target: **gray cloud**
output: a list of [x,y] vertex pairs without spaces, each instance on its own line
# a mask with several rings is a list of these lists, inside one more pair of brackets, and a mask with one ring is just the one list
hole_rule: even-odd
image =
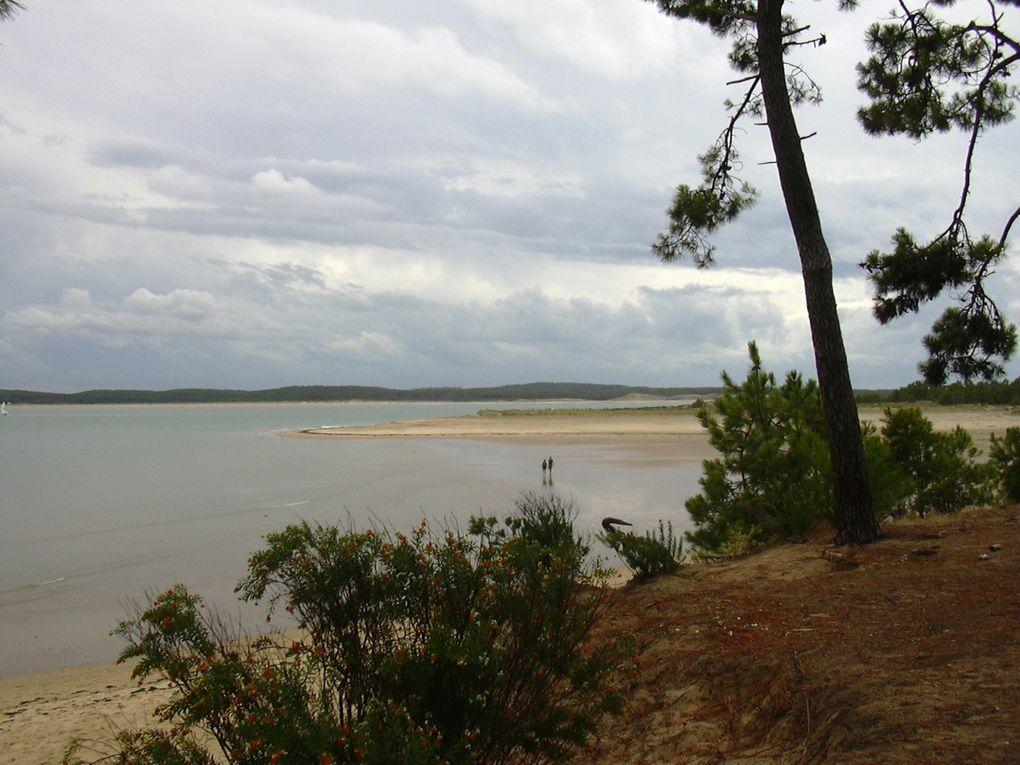
[[[201,385],[257,388],[291,383],[486,384],[550,378],[659,384],[714,384],[720,369],[744,370],[747,339],[756,338],[773,368],[813,372],[796,253],[777,185],[767,133],[753,126],[740,137],[745,176],[763,191],[760,204],[717,236],[718,266],[707,274],[656,263],[650,252],[676,184],[698,180],[697,158],[724,125],[725,49],[712,35],[658,15],[652,3],[610,0],[597,9],[580,0],[391,4],[305,0],[281,7],[252,0],[219,0],[195,6],[140,0],[129,14],[109,0],[64,5],[36,4],[0,29],[0,199],[5,215],[0,231],[0,385],[45,388]],[[913,379],[922,335],[935,312],[879,330],[869,313],[867,287],[856,263],[902,224],[934,234],[959,197],[960,136],[948,136],[921,146],[865,137],[854,123],[853,63],[868,13],[843,16],[819,5],[799,9],[832,43],[824,50],[797,53],[828,90],[824,106],[799,112],[804,132],[819,132],[805,144],[832,252],[855,381],[861,385],[897,385]],[[975,176],[975,226],[993,228],[1004,216],[1016,178],[1002,158],[1015,155],[1015,125],[986,137]],[[1003,295],[1013,294],[1017,274],[1010,265],[999,276]]]

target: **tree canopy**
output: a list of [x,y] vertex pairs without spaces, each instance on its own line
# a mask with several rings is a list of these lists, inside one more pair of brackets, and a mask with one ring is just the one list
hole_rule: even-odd
[[874,314],[884,324],[904,314],[917,312],[921,305],[949,291],[955,303],[942,313],[923,341],[929,356],[919,367],[927,383],[944,384],[952,374],[965,380],[998,378],[1017,347],[1016,327],[1008,322],[984,286],[998,263],[1007,255],[1010,230],[1020,214],[1018,205],[997,234],[972,235],[966,222],[978,140],[987,129],[1011,121],[1020,93],[1014,77],[1020,57],[1020,36],[1007,30],[1003,7],[1020,5],[1020,0],[987,0],[981,17],[952,21],[946,16],[957,0],[938,0],[916,6],[901,0],[889,19],[870,26],[866,40],[872,55],[858,66],[858,85],[870,102],[859,110],[859,120],[870,134],[904,135],[919,141],[935,133],[959,130],[968,134],[959,200],[944,229],[926,243],[902,227],[893,235],[891,252],[872,251],[861,265],[867,270],[875,291]]
[[23,9],[23,5],[16,0],[0,0],[0,20],[3,20],[12,17],[17,10]]

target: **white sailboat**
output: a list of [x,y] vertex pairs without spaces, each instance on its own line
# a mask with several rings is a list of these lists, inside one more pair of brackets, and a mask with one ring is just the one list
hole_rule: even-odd
[[5,402],[0,402],[0,416],[9,414],[8,413],[7,408],[7,403]]

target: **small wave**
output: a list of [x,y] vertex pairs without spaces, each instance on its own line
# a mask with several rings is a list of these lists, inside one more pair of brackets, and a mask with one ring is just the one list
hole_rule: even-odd
[[56,578],[36,583],[34,586],[44,586],[58,583],[64,581],[66,577],[62,576]]
[[267,506],[267,509],[277,509],[290,508],[304,505],[309,504],[311,500],[303,500],[280,504]]

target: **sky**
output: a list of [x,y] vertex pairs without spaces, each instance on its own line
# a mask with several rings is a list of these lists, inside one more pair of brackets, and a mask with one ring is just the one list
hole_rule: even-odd
[[[768,369],[815,374],[799,267],[765,128],[748,124],[739,137],[744,176],[761,190],[758,206],[714,236],[718,264],[710,270],[659,262],[649,248],[667,224],[665,212],[677,184],[698,182],[698,158],[726,124],[725,99],[740,97],[726,60],[727,44],[695,25],[666,17],[642,0],[274,0],[24,0],[25,9],[0,27],[0,387],[68,392],[94,388],[266,388],[286,385],[485,386],[543,380],[662,386],[717,385],[722,369],[742,378],[750,339],[757,341]],[[864,98],[855,89],[854,64],[865,56],[864,29],[893,5],[876,1],[849,15],[824,2],[788,2],[789,9],[829,41],[792,54],[824,90],[824,104],[797,110],[804,145],[834,263],[835,287],[855,387],[898,387],[917,379],[923,337],[945,302],[883,328],[872,318],[870,287],[857,264],[903,225],[927,238],[944,229],[959,198],[965,136],[951,134],[922,143],[866,136],[853,117]],[[1016,202],[1020,144],[1016,122],[985,134],[976,160],[971,229],[998,234]],[[989,286],[1008,316],[1020,317],[1020,264],[1005,262]]]

